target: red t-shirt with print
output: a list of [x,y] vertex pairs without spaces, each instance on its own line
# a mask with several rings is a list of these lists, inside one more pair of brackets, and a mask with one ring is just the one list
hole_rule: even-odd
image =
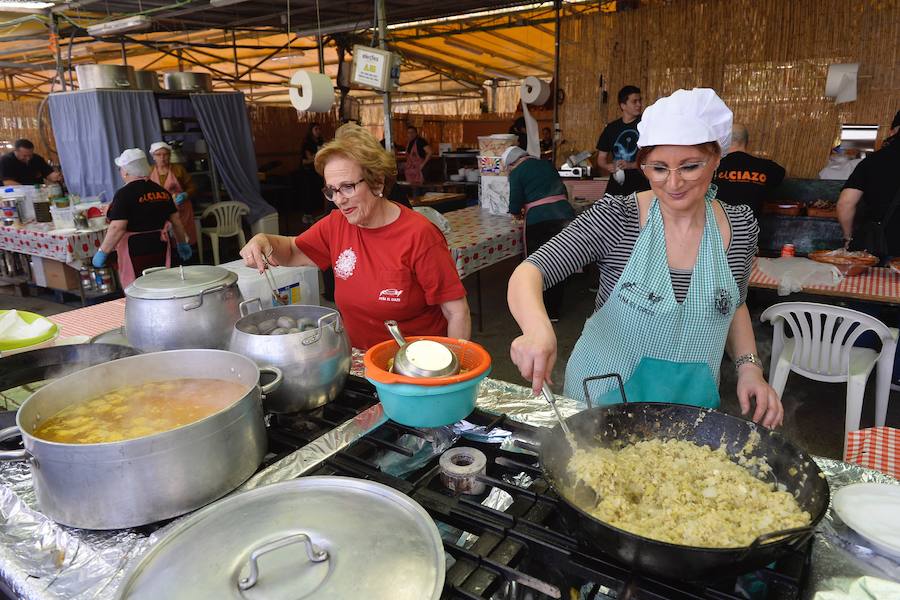
[[460,280],[443,234],[423,216],[408,208],[398,204],[401,214],[394,222],[379,228],[363,228],[350,224],[340,211],[334,211],[294,239],[296,246],[321,268],[333,267],[335,275],[335,301],[354,347],[365,349],[390,338],[383,321],[395,319],[404,335],[447,335],[447,322],[440,309],[440,304],[465,297],[465,289]]

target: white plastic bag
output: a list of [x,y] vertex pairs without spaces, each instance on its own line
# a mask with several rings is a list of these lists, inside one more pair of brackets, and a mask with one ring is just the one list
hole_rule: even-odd
[[442,231],[446,237],[451,231],[451,226],[448,220],[443,215],[433,208],[429,207],[415,207],[414,210],[424,216]]
[[837,285],[842,281],[843,275],[835,266],[798,257],[781,257],[776,259],[758,258],[758,267],[762,273],[778,281],[778,287],[777,292],[779,296],[785,296],[793,292],[800,292],[805,285],[824,285],[828,286]]

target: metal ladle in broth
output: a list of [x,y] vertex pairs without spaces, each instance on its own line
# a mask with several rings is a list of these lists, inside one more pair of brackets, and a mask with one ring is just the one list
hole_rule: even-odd
[[397,322],[389,319],[385,324],[388,330],[400,347],[394,357],[393,364],[393,371],[399,374],[411,377],[443,377],[457,374],[460,369],[459,361],[455,353],[443,344],[430,340],[418,340],[408,344],[399,329]]

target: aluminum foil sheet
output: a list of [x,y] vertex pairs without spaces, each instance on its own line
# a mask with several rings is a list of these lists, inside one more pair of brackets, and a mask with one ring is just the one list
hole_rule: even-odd
[[[175,524],[177,520],[149,535],[139,530],[89,531],[60,526],[37,511],[30,470],[25,463],[0,463],[0,575],[19,596],[26,599],[59,599],[78,598],[102,600],[112,598],[128,566],[139,558]],[[829,513],[815,538],[813,568],[805,597],[826,600],[834,597],[820,594],[869,589],[886,583],[890,565],[880,565],[858,547],[851,533]],[[383,422],[385,418],[381,406],[377,405],[305,447],[258,473],[240,488],[249,489],[299,476]],[[517,420],[536,426],[552,426],[556,421],[552,409],[541,399],[534,398],[528,388],[486,378],[481,386],[477,406],[490,412],[505,413]],[[817,462],[826,475],[833,491],[850,483],[869,481],[899,483],[888,476],[839,461],[817,458]],[[455,433],[506,444],[513,437],[504,431],[486,432],[458,424],[452,428]],[[571,399],[558,397],[557,402],[565,416],[578,412],[578,405]],[[493,500],[502,505],[503,499],[499,493]]]

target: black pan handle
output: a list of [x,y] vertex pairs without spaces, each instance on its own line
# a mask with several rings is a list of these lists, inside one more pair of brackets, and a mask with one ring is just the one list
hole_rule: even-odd
[[743,552],[741,556],[738,560],[742,560],[764,543],[776,538],[782,538],[788,545],[795,544],[799,545],[804,542],[815,532],[815,526],[805,526],[801,527],[781,530],[759,535]]
[[583,388],[586,402],[588,408],[592,408],[592,403],[590,397],[588,386],[588,382],[614,377],[617,381],[622,399],[622,403],[627,403],[628,401],[625,393],[623,381],[621,375],[617,373],[611,373],[607,374],[588,377],[583,380]]

